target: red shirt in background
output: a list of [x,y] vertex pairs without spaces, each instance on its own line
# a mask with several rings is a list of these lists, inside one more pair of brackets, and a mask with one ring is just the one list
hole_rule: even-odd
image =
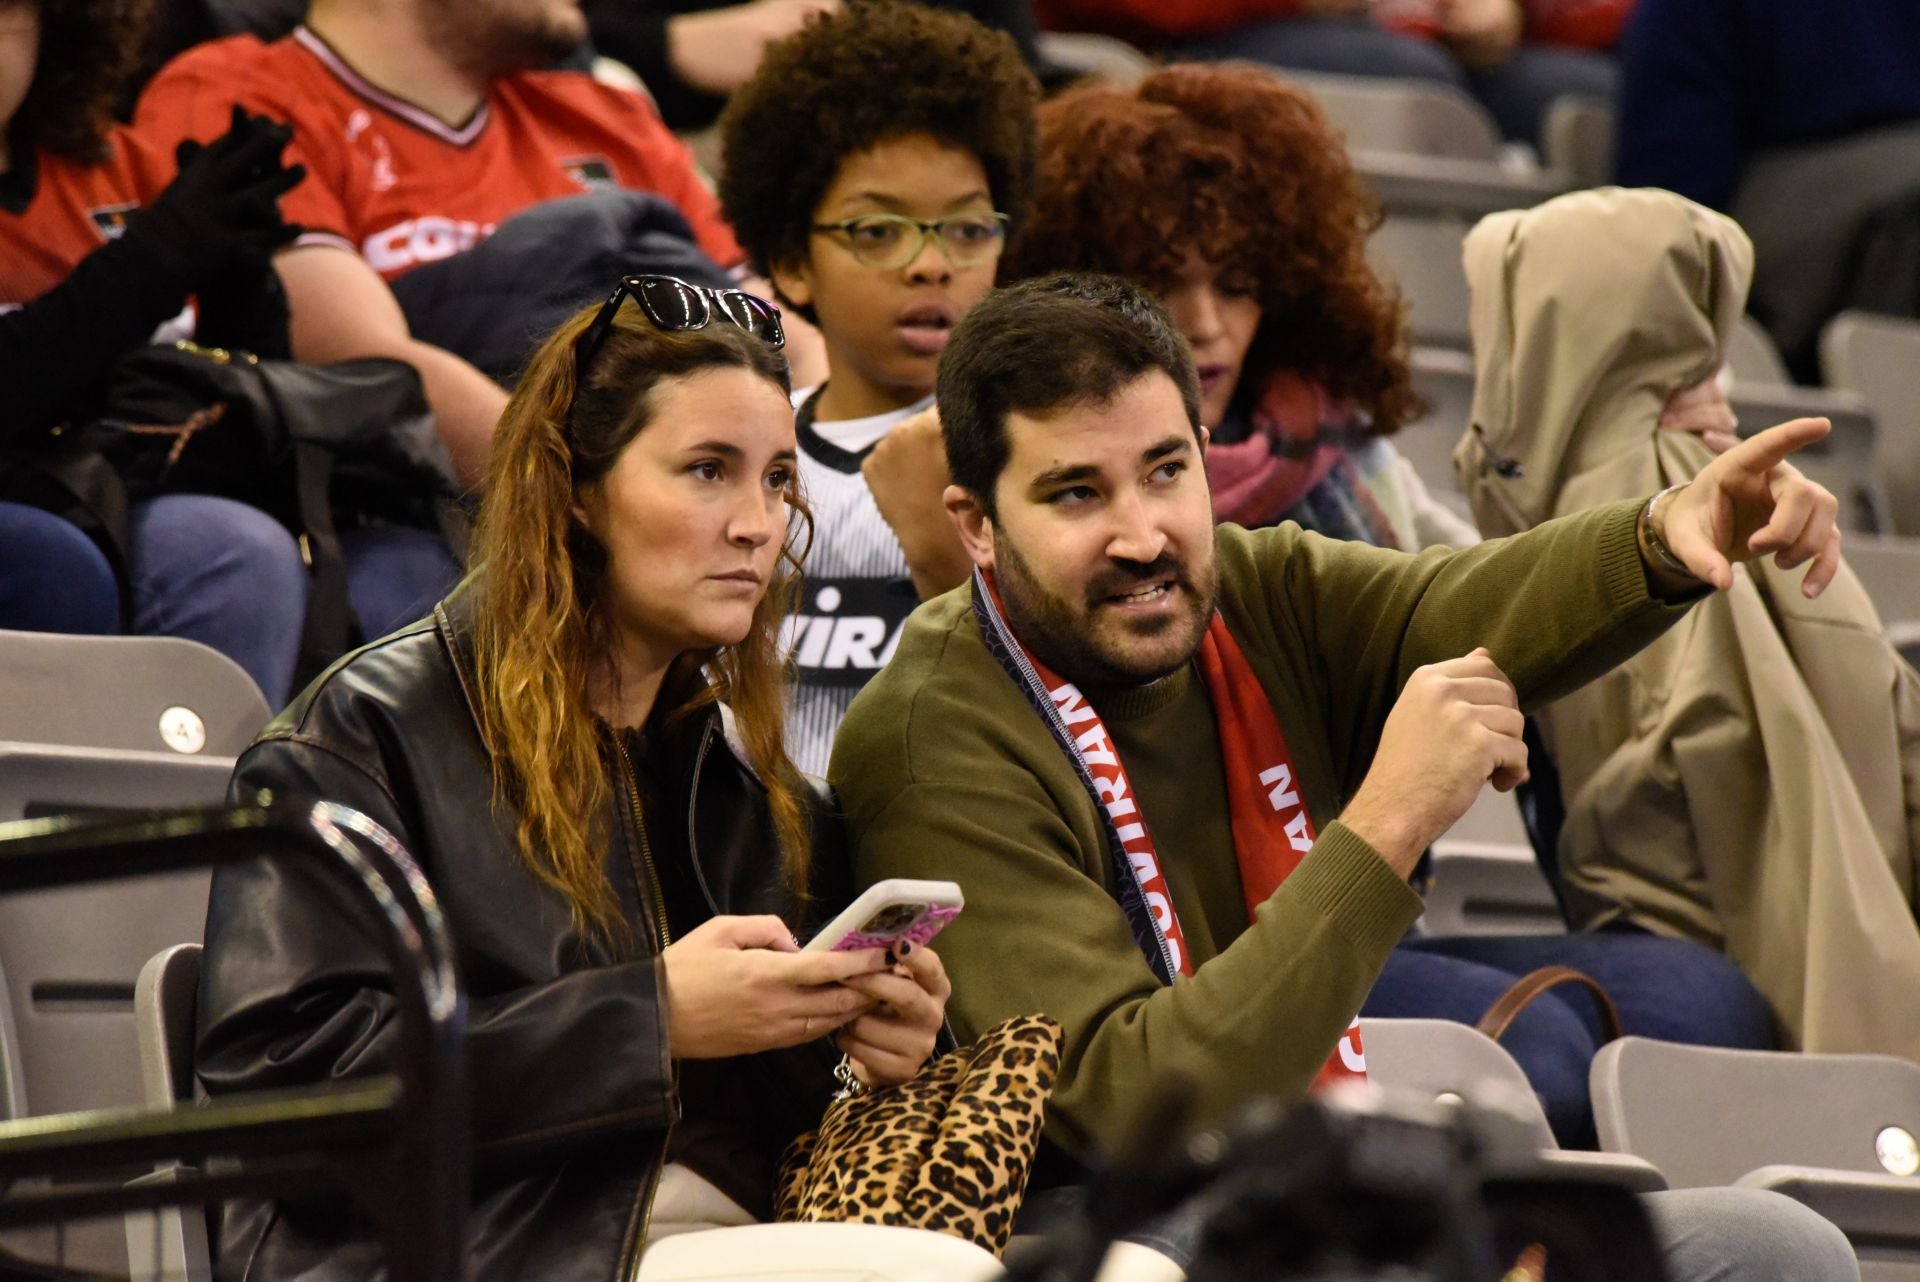
[[119,234],[130,214],[155,198],[176,172],[171,149],[156,149],[128,130],[117,127],[109,134],[107,157],[98,163],[86,164],[42,150],[36,154],[32,197],[18,214],[0,204],[0,309],[23,305],[63,282],[81,260]]
[[285,218],[308,229],[300,243],[331,242],[351,248],[389,281],[422,263],[450,257],[491,235],[501,221],[534,204],[605,185],[654,192],[670,200],[686,217],[701,248],[721,266],[734,267],[744,256],[689,154],[643,95],[599,83],[584,72],[525,72],[496,80],[474,117],[456,128],[368,83],[319,37],[305,27],[270,45],[248,35],[222,39],[188,50],[161,71],[140,98],[134,126],[147,140],[170,149],[182,137],[210,140],[228,129],[232,104],[288,122],[296,132],[286,160],[307,165],[309,177],[280,200]]
[[[1059,31],[1084,31],[1115,35],[1147,45],[1219,35],[1259,21],[1301,16],[1305,10],[1301,0],[1035,0],[1035,13],[1042,28]],[[1526,16],[1526,42],[1594,49],[1611,48],[1618,39],[1635,0],[1519,0]],[[1434,0],[1374,0],[1365,8],[1381,26],[1409,35],[1428,37],[1438,30]]]

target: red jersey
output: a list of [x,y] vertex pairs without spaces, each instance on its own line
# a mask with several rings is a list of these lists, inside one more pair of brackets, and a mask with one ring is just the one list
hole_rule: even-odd
[[61,283],[82,259],[122,232],[129,215],[156,197],[176,171],[170,151],[157,150],[128,130],[116,127],[108,138],[108,156],[98,163],[85,164],[42,150],[35,155],[32,195],[17,213],[0,199],[0,311],[27,303]]
[[285,218],[308,229],[300,243],[331,242],[351,248],[389,281],[421,263],[443,259],[480,243],[503,220],[533,204],[607,185],[654,192],[670,200],[687,218],[702,249],[724,267],[738,264],[744,255],[719,213],[717,201],[687,152],[643,95],[599,83],[583,72],[524,72],[496,80],[475,115],[457,128],[367,82],[317,35],[305,28],[271,44],[237,35],[192,48],[165,67],[141,96],[134,126],[152,142],[170,147],[181,138],[212,139],[227,130],[233,103],[291,124],[296,135],[285,156],[306,166],[310,176],[280,200]]
[[[1152,47],[1167,41],[1219,35],[1267,19],[1298,17],[1308,10],[1301,0],[1140,0],[1035,0],[1035,12],[1040,25],[1047,30],[1100,32],[1120,36]],[[1526,42],[1593,49],[1609,49],[1616,43],[1635,0],[1520,0],[1526,19]],[[1366,10],[1377,24],[1405,35],[1433,38],[1439,32],[1438,0],[1369,0]]]

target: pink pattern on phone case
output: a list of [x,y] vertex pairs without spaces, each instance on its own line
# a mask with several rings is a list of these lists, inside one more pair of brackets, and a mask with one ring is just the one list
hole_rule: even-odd
[[850,932],[833,946],[833,951],[854,951],[892,948],[902,940],[909,940],[917,946],[927,944],[952,920],[960,914],[962,908],[956,907],[931,907],[922,917],[906,930],[895,936],[868,935],[858,931]]

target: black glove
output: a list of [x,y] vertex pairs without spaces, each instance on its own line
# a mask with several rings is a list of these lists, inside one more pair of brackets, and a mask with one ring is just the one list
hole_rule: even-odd
[[236,278],[253,279],[270,264],[273,252],[291,242],[302,230],[282,218],[277,198],[306,178],[304,165],[285,166],[280,155],[293,136],[290,127],[233,107],[230,131],[204,147],[193,141],[182,142],[176,152],[180,172],[153,203],[129,222],[125,238],[146,244],[189,291],[230,289]]

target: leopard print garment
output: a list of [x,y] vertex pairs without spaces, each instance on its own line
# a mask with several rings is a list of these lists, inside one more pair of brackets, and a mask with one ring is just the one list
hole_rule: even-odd
[[778,1220],[851,1222],[930,1229],[969,1240],[999,1256],[1009,1240],[1039,1142],[1046,1103],[1058,1074],[1063,1035],[1057,1022],[1038,1014],[1012,1018],[992,1027],[975,1042],[936,1059],[910,1082],[830,1104],[818,1130],[798,1137],[784,1155],[775,1199]]

